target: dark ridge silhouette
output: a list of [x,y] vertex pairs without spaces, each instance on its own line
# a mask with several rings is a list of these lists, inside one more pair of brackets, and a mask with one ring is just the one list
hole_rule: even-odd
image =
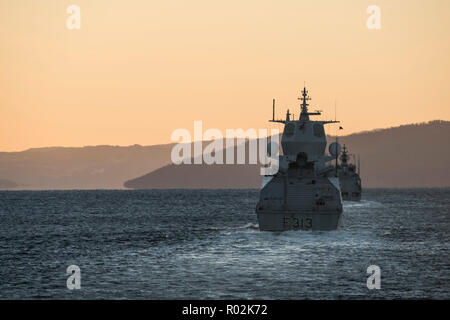
[[[211,165],[203,164],[194,164],[195,158],[190,158],[190,164],[181,164],[177,165],[173,164],[167,165],[141,177],[127,181],[123,184],[126,188],[141,189],[177,189],[181,188],[204,189],[227,189],[232,188],[236,189],[249,188],[254,188],[259,184],[261,179],[260,172],[261,164],[237,164],[238,152],[238,145],[236,139],[234,145],[234,164],[226,164],[226,153],[229,149],[222,150],[222,162],[225,164],[215,164]],[[249,141],[247,138],[244,145],[245,155],[245,163],[249,163]],[[259,140],[256,141],[257,151],[259,153]],[[264,154],[266,149],[266,141],[264,141]],[[204,146],[208,145],[211,142],[204,142]],[[223,145],[226,145],[223,139]]]
[[[406,125],[385,129],[380,129],[353,134],[339,138],[339,142],[347,146],[351,154],[359,154],[361,159],[361,175],[363,187],[403,187],[407,188],[422,187],[450,187],[450,150],[447,145],[450,137],[450,121],[435,120],[425,123]],[[195,188],[259,188],[262,178],[259,174],[260,165],[187,165],[183,164],[179,165],[170,164],[140,177],[125,182],[124,187],[138,189]],[[335,137],[328,136],[328,143],[334,141]]]
[[254,188],[258,186],[260,182],[259,169],[260,171],[260,165],[189,165],[169,165],[136,179],[125,182],[124,186],[128,188],[139,189],[180,189],[184,188],[195,189],[241,189]]
[[361,156],[361,175],[363,186],[368,187],[450,187],[450,151],[448,147],[450,135],[450,121],[435,120],[427,123],[414,124],[354,134],[344,137],[340,141],[346,144],[350,152]]
[[[19,186],[1,187],[5,189],[113,189],[123,188],[126,180],[126,187],[133,188],[257,188],[260,184],[259,165],[224,165],[222,169],[217,166],[191,165],[187,168],[171,165],[170,155],[174,144],[148,146],[90,146],[79,148],[52,147],[31,149],[20,152],[0,152],[0,178],[14,182]],[[340,142],[346,143],[350,153],[360,154],[363,187],[444,187],[450,185],[450,150],[447,146],[450,135],[450,122],[437,120],[427,123],[407,125],[386,129],[380,129],[348,135],[340,138]],[[193,173],[191,178],[187,179],[189,173]],[[331,142],[335,137],[328,137]],[[210,142],[204,142],[205,147]]]
[[13,181],[6,179],[0,179],[0,189],[7,189],[14,188],[18,187],[18,184]]
[[136,145],[123,147],[119,146],[89,146],[78,148],[52,147],[30,149],[20,152],[0,152],[0,177],[14,181],[21,181],[19,188],[28,189],[111,189],[123,188],[123,182],[131,177],[141,175],[170,163],[170,154],[173,144],[165,145],[144,146]]
[[166,144],[162,145],[144,146],[139,145],[125,146],[110,146],[106,145],[77,147],[54,147],[34,148],[19,152],[0,152],[0,177],[13,181],[19,181],[20,185],[15,188],[18,189],[122,189],[124,181],[133,177],[139,176],[171,163],[170,155],[174,144]]

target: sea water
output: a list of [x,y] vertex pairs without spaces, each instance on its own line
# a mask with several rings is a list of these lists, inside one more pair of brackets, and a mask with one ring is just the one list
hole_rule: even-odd
[[[255,212],[258,190],[141,190],[43,191],[0,191],[0,299],[269,299],[450,299],[450,189],[442,189],[364,189],[362,202],[344,202],[343,226],[335,231],[293,231],[276,233],[259,231]],[[68,290],[66,268],[74,264],[80,268],[80,289]],[[369,289],[367,285],[367,268],[372,265],[380,267],[381,289]]]

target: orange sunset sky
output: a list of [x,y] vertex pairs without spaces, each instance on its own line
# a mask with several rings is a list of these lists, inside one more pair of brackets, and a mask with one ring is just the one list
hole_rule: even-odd
[[[154,144],[169,143],[172,131],[178,128],[193,130],[193,120],[203,120],[203,129],[212,128],[269,128],[282,127],[266,122],[272,115],[272,97],[277,99],[277,113],[281,118],[287,107],[298,116],[297,98],[305,80],[312,98],[311,107],[325,111],[322,118],[334,118],[334,100],[338,106],[337,116],[345,130],[342,134],[437,119],[450,120],[450,0],[341,0],[202,0],[70,0],[0,0],[0,151],[20,151],[31,147],[60,146]],[[81,7],[81,30],[66,29],[67,8],[71,3]],[[381,30],[368,30],[366,8],[373,3],[381,8]]]

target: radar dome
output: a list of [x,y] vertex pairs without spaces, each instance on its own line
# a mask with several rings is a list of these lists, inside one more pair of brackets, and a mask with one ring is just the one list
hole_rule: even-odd
[[336,156],[340,154],[341,150],[341,145],[339,143],[335,142],[334,142],[329,145],[329,152],[331,155],[336,157]]

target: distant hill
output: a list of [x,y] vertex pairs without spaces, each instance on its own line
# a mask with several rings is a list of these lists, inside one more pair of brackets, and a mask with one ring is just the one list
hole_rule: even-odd
[[134,177],[142,175],[171,163],[170,155],[174,144],[165,144],[163,145],[143,146],[139,145],[125,146],[110,146],[106,145],[78,147],[56,147],[34,148],[19,152],[0,152],[0,178],[16,182],[18,186],[9,185],[2,188],[29,189],[124,189],[123,182]]
[[[340,137],[340,143],[345,144],[351,153],[360,155],[361,161],[361,174],[363,187],[445,187],[450,186],[450,148],[448,147],[450,135],[450,122],[437,120],[426,123],[406,125],[385,129],[379,129]],[[259,188],[262,179],[259,173],[260,165],[178,165],[170,164],[139,177],[125,182],[124,187],[138,189],[177,188]],[[335,139],[328,137],[329,143]]]
[[6,189],[15,188],[19,185],[18,184],[10,180],[6,179],[0,179],[0,189]]
[[139,189],[199,189],[239,189],[256,188],[260,184],[261,176],[259,175],[260,165],[254,165],[185,165],[169,165],[141,177],[125,182],[124,186],[128,188]]
[[[259,173],[261,165],[257,164],[229,165],[225,164],[221,165],[194,164],[194,160],[190,159],[192,164],[182,164],[178,165],[170,164],[156,170],[138,178],[124,182],[124,186],[128,188],[139,189],[160,189],[182,188],[203,189],[232,188],[236,189],[243,188],[251,188],[258,184],[260,179]],[[248,152],[249,144],[247,140],[245,144],[246,163],[248,163]],[[237,145],[234,148],[234,163],[237,163]],[[223,162],[226,163],[225,159],[226,151],[222,155]],[[205,147],[209,142],[204,142]]]
[[[126,187],[138,189],[155,188],[257,188],[260,184],[259,165],[225,165],[221,166],[191,165],[171,165],[170,154],[174,144],[149,146],[90,146],[78,148],[53,147],[31,149],[20,152],[0,152],[0,176],[2,189],[111,189],[124,188],[124,180]],[[367,187],[434,187],[450,185],[450,150],[447,146],[450,135],[450,121],[434,121],[428,123],[402,126],[359,133],[341,137],[341,142],[346,143],[350,152],[360,154],[363,185]]]
[[173,144],[145,146],[136,145],[123,147],[119,146],[91,146],[76,148],[55,147],[30,149],[22,152],[0,152],[0,178],[20,182],[20,188],[27,189],[72,189],[123,188],[123,181],[141,175],[170,163],[170,154]]
[[427,123],[415,124],[358,133],[347,136],[342,139],[352,153],[361,154],[361,174],[364,185],[368,187],[446,187],[450,186],[450,150],[449,146],[450,134],[450,121],[435,120]]

